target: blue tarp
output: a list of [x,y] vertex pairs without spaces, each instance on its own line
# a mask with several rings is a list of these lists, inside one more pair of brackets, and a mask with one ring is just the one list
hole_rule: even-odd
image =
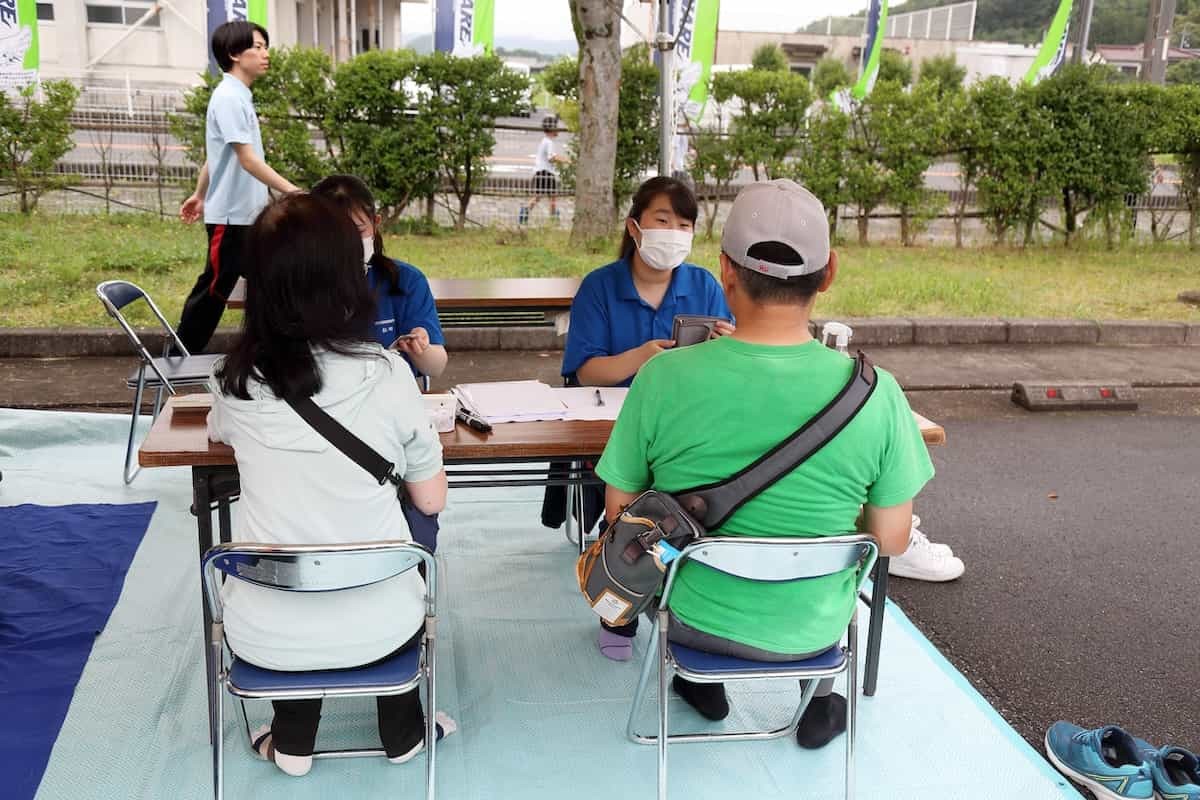
[[34,796],[96,637],[102,632],[119,597],[129,565],[149,525],[156,502],[124,505],[87,504],[59,506],[20,505],[0,508],[0,783],[8,786],[4,797],[21,800]]

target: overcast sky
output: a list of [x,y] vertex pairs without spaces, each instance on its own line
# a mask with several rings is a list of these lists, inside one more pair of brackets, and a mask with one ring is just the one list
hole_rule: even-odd
[[[790,32],[811,21],[829,15],[848,15],[865,7],[868,0],[806,0],[789,3],[778,0],[725,0],[721,5],[719,27],[728,30],[753,30]],[[504,46],[506,37],[534,37],[547,40],[573,39],[567,0],[495,0],[495,40],[497,45]],[[403,3],[403,24],[406,34],[429,31],[431,27],[431,6]],[[643,18],[650,5],[640,6]]]

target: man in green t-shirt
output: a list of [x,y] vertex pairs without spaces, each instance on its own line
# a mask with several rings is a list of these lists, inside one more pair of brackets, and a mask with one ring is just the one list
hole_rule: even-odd
[[[828,404],[848,382],[854,362],[813,339],[808,328],[816,295],[829,289],[837,274],[837,255],[830,249],[827,216],[819,200],[789,179],[747,185],[733,204],[722,235],[721,281],[737,323],[736,333],[690,347],[665,351],[647,362],[636,376],[595,473],[606,482],[606,515],[609,522],[642,491],[652,488],[673,493],[722,480],[743,469],[785,439]],[[932,465],[907,402],[893,376],[877,368],[878,384],[868,402],[835,438],[803,464],[739,508],[715,534],[723,536],[830,536],[860,529],[877,537],[883,556],[904,553],[910,538],[912,499],[933,475]],[[764,583],[745,581],[691,562],[680,569],[672,595],[671,640],[700,650],[746,658],[783,661],[809,657],[837,643],[857,602],[851,573],[802,582]],[[801,746],[821,747],[844,729],[845,698],[832,693],[831,680],[820,687],[797,732]],[[723,684],[693,684],[676,677],[674,690],[709,719],[723,719],[729,711]]]

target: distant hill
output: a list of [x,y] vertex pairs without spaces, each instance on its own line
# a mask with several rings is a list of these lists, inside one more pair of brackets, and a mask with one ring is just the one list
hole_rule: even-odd
[[[552,61],[562,56],[574,56],[577,52],[577,43],[573,40],[550,40],[521,36],[498,36],[495,43],[498,52],[512,56],[542,57],[547,61]],[[405,47],[410,48],[418,52],[429,52],[433,45],[433,36],[427,32],[404,37],[403,42]]]
[[[1042,38],[1059,4],[1058,0],[978,0],[975,35],[976,40],[1034,43]],[[1150,0],[1105,0],[1095,3],[1090,40],[1094,44],[1135,44],[1143,41]],[[1174,39],[1177,44],[1181,35],[1190,38],[1189,44],[1193,47],[1200,45],[1200,0],[1178,0]],[[890,5],[890,13],[901,13],[948,5],[950,0],[909,0],[905,3]],[[854,16],[865,16],[865,9]],[[1083,3],[1076,3],[1077,10]]]

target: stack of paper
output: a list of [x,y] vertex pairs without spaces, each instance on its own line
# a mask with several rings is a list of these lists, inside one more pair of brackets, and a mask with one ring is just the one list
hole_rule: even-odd
[[564,420],[616,420],[629,389],[622,387],[572,387],[570,388],[557,388],[552,390],[559,398],[566,410]]
[[464,407],[490,424],[564,419],[566,408],[553,389],[542,381],[520,381],[460,384],[452,389]]

